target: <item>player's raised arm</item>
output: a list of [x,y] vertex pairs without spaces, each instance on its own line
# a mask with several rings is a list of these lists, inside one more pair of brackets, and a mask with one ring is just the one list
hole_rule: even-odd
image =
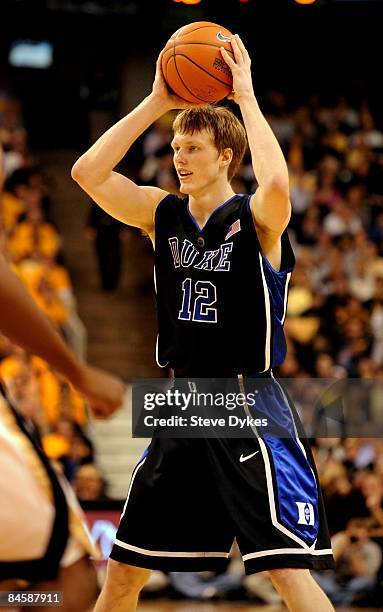
[[287,225],[290,218],[291,208],[289,197],[289,183],[287,165],[277,140],[259,107],[254,93],[250,69],[251,61],[248,53],[243,43],[238,35],[234,35],[231,41],[235,62],[225,50],[221,48],[222,56],[231,69],[233,77],[233,93],[231,97],[240,107],[246,130],[252,159],[253,168],[259,187],[256,193],[252,196],[251,205],[253,216],[258,227],[266,233],[279,237]]
[[127,224],[141,228],[151,233],[154,225],[154,214],[156,206],[167,193],[163,190],[156,187],[138,186],[128,178],[114,171],[115,166],[120,162],[136,139],[156,120],[171,109],[186,107],[187,103],[175,96],[170,95],[162,75],[161,54],[157,61],[155,78],[151,94],[142,101],[135,109],[104,133],[86,153],[81,156],[72,168],[72,176],[87,193],[107,212],[117,219]]

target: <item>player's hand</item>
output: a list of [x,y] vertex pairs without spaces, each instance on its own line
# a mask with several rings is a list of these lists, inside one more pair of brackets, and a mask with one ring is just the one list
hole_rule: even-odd
[[76,382],[75,387],[85,398],[88,401],[90,409],[94,417],[98,419],[109,418],[116,410],[122,406],[124,395],[126,388],[123,382],[117,377],[102,370],[84,364],[81,369],[81,374]]
[[234,61],[224,47],[220,48],[221,55],[231,70],[233,79],[233,92],[227,98],[234,101],[239,105],[242,97],[253,97],[254,93],[251,74],[251,60],[247,50],[238,34],[232,35],[231,44],[234,56]]
[[152,89],[152,95],[155,96],[159,103],[168,110],[179,109],[184,109],[197,106],[171,93],[166,83],[163,75],[161,62],[163,51],[162,51],[159,56],[156,63],[156,71]]

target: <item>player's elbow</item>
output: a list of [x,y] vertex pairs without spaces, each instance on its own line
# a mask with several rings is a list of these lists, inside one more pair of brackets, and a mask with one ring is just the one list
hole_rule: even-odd
[[271,182],[264,188],[265,200],[270,203],[270,210],[273,211],[273,216],[280,221],[282,225],[286,225],[291,215],[291,204],[289,194],[288,178],[286,181],[282,176],[269,181]]
[[270,178],[264,186],[264,190],[268,197],[279,200],[279,201],[289,203],[289,183],[288,176],[282,175],[276,175]]
[[73,166],[71,172],[72,177],[80,186],[84,188],[87,186],[94,187],[102,182],[105,178],[99,176],[99,172],[95,169],[93,164],[87,160],[85,156],[81,156],[76,162]]
[[275,233],[282,234],[286,228],[290,220],[291,214],[291,204],[289,198],[289,193],[278,187],[273,187],[268,190],[263,191],[264,196],[263,201],[262,211],[259,217],[259,224],[266,230]]
[[73,180],[80,184],[80,185],[84,183],[86,175],[86,166],[87,165],[82,162],[82,158],[78,159],[71,169],[71,176]]

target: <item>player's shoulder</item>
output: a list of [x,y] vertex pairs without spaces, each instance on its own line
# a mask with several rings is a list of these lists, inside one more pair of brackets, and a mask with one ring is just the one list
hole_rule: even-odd
[[163,214],[163,212],[170,210],[174,210],[182,208],[186,208],[185,207],[187,201],[187,197],[181,197],[177,195],[172,193],[164,192],[165,194],[164,196],[158,204],[156,210],[156,216],[160,213]]
[[170,193],[158,187],[152,186],[140,186],[140,190],[142,190],[150,200],[155,209]]
[[151,218],[154,224],[156,217],[158,208],[172,196],[169,192],[158,187],[154,186],[140,186],[139,189],[144,192],[146,197],[149,202],[150,207],[151,211]]
[[252,198],[254,194],[253,193],[247,194],[241,193],[237,193],[236,203],[241,215],[241,217],[250,217],[252,216],[251,203]]

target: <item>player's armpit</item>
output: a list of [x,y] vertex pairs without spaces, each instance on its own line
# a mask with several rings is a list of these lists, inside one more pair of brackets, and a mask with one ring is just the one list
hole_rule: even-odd
[[258,239],[262,252],[271,265],[276,271],[280,271],[281,265],[282,251],[281,236],[279,233],[270,231],[270,230],[265,231],[259,226],[255,225]]
[[112,172],[109,177],[100,183],[96,183],[92,181],[87,181],[86,176],[72,172],[72,176],[89,196],[104,210],[109,214],[120,221],[128,225],[134,226],[144,230],[148,233],[152,233],[154,226],[154,218],[156,207],[167,194],[169,193],[159,188],[150,186],[138,186],[128,178],[116,172]]
[[264,233],[270,232],[273,235],[278,234],[280,237],[288,225],[291,215],[291,204],[289,198],[288,189],[283,188],[276,184],[271,184],[267,186],[260,186],[250,199],[250,206],[252,214],[256,227],[261,228]]

